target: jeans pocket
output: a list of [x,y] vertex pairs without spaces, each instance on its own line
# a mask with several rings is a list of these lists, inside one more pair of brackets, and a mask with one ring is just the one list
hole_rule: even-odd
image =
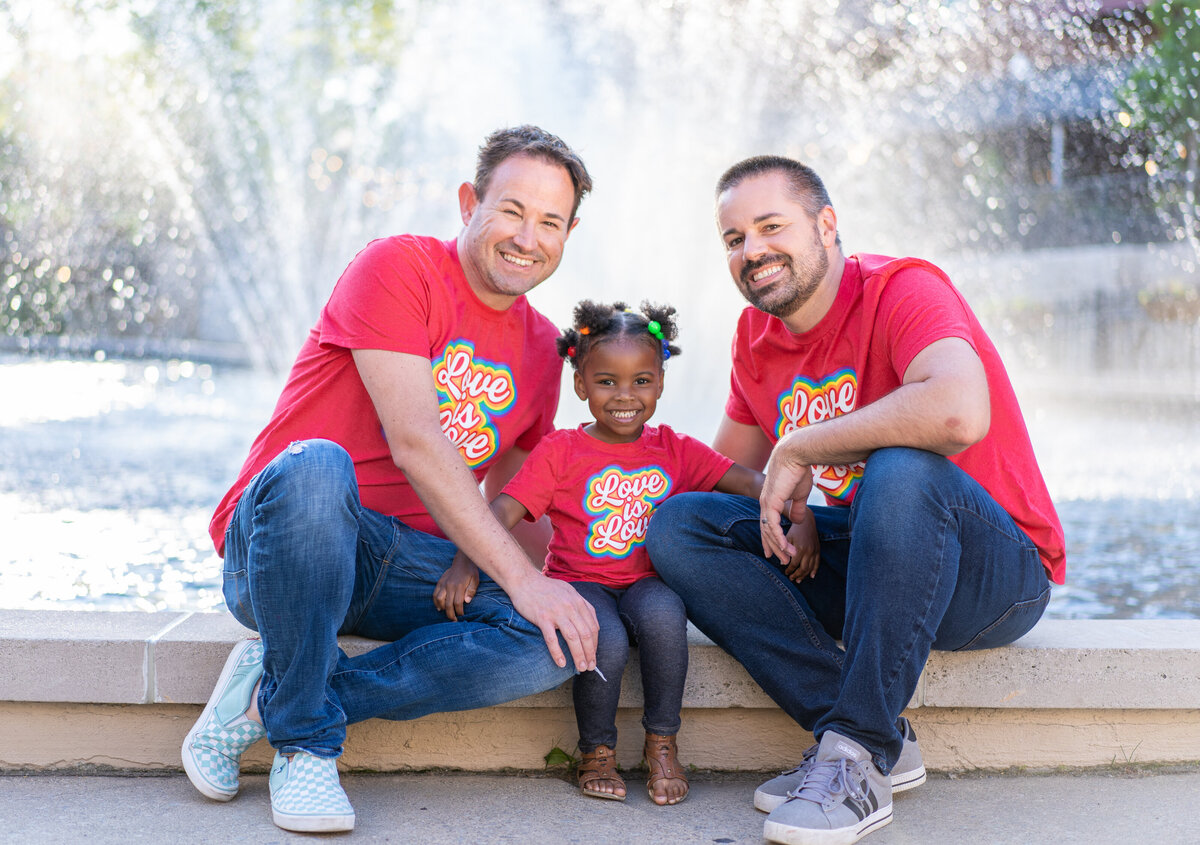
[[1036,598],[1015,603],[995,621],[982,630],[966,644],[953,650],[957,651],[976,650],[997,647],[1009,644],[1029,632],[1041,618],[1050,599],[1051,590],[1048,584]]
[[230,571],[226,569],[223,574],[223,582],[222,589],[226,604],[230,612],[239,623],[253,630],[258,630],[249,601],[249,589],[247,571],[243,569]]

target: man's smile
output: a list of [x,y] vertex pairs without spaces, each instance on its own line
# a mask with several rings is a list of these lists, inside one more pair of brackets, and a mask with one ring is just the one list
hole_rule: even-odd
[[500,251],[501,257],[508,263],[524,268],[532,266],[534,262],[533,258],[528,258],[504,251]]

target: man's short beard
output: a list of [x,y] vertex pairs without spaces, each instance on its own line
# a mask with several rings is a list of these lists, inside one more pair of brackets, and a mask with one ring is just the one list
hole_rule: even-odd
[[748,290],[743,291],[744,298],[755,308],[765,313],[782,319],[790,316],[803,305],[806,300],[801,290],[795,286],[790,286],[785,292],[781,293],[780,298],[773,299],[771,295],[777,292],[771,289],[752,292]]
[[[798,277],[793,260],[782,255],[767,256],[743,267],[741,291],[744,298],[755,308],[770,315],[783,319],[789,317],[802,307],[816,292],[828,268],[828,259],[822,252],[815,268],[803,268],[809,270],[804,279]],[[763,266],[780,261],[784,264],[784,272],[789,278],[779,280],[762,290],[753,290],[749,285],[751,275]],[[772,302],[772,294],[777,295]]]

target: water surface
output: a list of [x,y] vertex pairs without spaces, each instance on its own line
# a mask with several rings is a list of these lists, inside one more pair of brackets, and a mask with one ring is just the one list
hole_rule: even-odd
[[[0,607],[37,609],[210,610],[222,607],[219,583],[220,564],[206,533],[212,510],[236,474],[252,440],[270,412],[279,390],[278,381],[250,370],[173,361],[62,361],[0,356],[0,362],[0,570]],[[1066,530],[1068,550],[1068,586],[1056,589],[1048,614],[1060,618],[1175,618],[1200,616],[1200,426],[1195,409],[1108,401],[1102,396],[1066,403],[1039,389],[1023,397],[1034,444]],[[660,404],[660,420],[703,437],[709,437],[721,404],[714,398],[709,408],[687,409]],[[565,398],[559,424],[571,424],[582,409]]]

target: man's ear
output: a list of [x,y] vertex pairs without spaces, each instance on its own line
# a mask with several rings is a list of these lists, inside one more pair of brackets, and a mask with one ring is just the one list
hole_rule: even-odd
[[478,198],[473,184],[469,182],[465,182],[460,185],[458,192],[461,217],[464,225],[468,225],[478,205]]
[[830,249],[836,244],[837,236],[837,221],[836,214],[833,208],[829,206],[825,206],[818,212],[817,219],[818,231],[820,235],[822,244],[826,249]]
[[578,224],[580,220],[580,217],[575,217],[570,223],[567,228],[566,236],[564,236],[564,241],[569,237],[571,233]]

